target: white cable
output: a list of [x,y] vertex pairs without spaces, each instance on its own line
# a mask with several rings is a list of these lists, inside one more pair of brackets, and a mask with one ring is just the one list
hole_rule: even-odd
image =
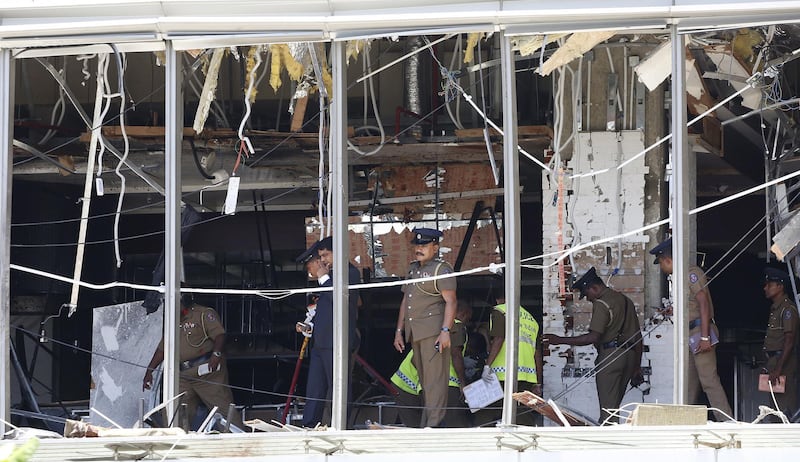
[[255,63],[249,74],[249,84],[244,96],[244,102],[246,110],[244,115],[240,122],[238,130],[239,141],[245,145],[249,154],[251,155],[255,153],[253,146],[249,138],[243,135],[244,127],[250,117],[251,111],[251,104],[250,100],[256,80],[257,70],[262,61],[261,50],[258,46],[255,53]]
[[[326,101],[328,96],[327,89],[324,84],[322,69],[313,43],[308,43],[307,45],[319,91],[319,116],[318,145],[319,155],[318,178],[319,191],[318,196],[318,218],[320,223],[326,223],[320,229],[320,239],[330,235],[331,224],[331,220],[323,220],[324,216],[324,206],[330,211],[332,198],[330,188],[325,189],[325,182],[326,174],[328,179],[333,167],[331,164],[331,153],[330,144],[327,145],[328,149],[326,150],[325,135],[325,125],[327,110]],[[329,157],[328,159],[330,167],[328,172],[325,171],[325,164],[324,162],[326,151]]]
[[124,148],[122,155],[115,169],[115,173],[120,179],[120,189],[114,223],[114,245],[117,268],[121,267],[122,261],[119,246],[119,224],[126,187],[126,178],[121,172],[121,168],[125,163],[129,154],[129,140],[126,132],[125,121],[125,112],[126,101],[123,76],[125,66],[123,62],[124,57],[113,43],[111,45],[118,61],[118,78],[119,82],[118,95],[120,97],[119,112],[119,119],[121,134],[123,138]]
[[[381,136],[381,141],[376,148],[368,152],[362,151],[348,139],[347,140],[348,147],[357,153],[363,156],[370,156],[380,151],[385,144],[386,140],[385,131],[380,115],[376,97],[375,96],[373,78],[369,77],[365,82],[365,94],[367,88],[369,89],[369,94],[371,97],[373,112],[375,116],[377,125]],[[371,69],[371,62],[369,54],[371,46],[369,44],[364,51],[364,65],[367,69]],[[367,108],[367,104],[368,102],[365,95],[365,105],[364,114],[365,124],[366,126]]]
[[[63,87],[59,86],[59,96],[57,101],[51,111],[50,126],[44,136],[39,140],[38,144],[42,145],[48,142],[54,136],[57,131],[54,127],[60,126],[63,120],[65,113],[65,93]],[[66,73],[67,61],[65,58],[63,67],[57,72],[65,79]],[[58,112],[58,117],[55,116]]]
[[[111,92],[107,77],[109,62],[107,53],[98,54],[98,69],[102,69],[101,74],[98,78],[103,88],[103,99],[101,113],[97,122],[98,126],[91,128],[95,129],[102,130],[102,125],[105,118],[110,109],[111,104],[111,100],[110,96]],[[106,150],[106,145],[101,136],[99,136],[100,146],[97,156],[97,176],[101,178],[103,170],[103,156]]]
[[770,181],[753,187],[722,199],[716,201],[696,208],[689,211],[690,216],[726,203],[757,191],[768,188],[768,187],[782,182],[800,176],[800,170],[796,171]]
[[[456,107],[456,113],[454,114],[450,104],[450,100],[446,90],[445,92],[445,97],[446,109],[451,120],[456,128],[457,129],[462,129],[464,128],[460,120],[460,99],[455,97]],[[449,74],[455,66],[456,61],[459,57],[461,52],[462,34],[458,34],[451,59],[450,66],[448,69]]]

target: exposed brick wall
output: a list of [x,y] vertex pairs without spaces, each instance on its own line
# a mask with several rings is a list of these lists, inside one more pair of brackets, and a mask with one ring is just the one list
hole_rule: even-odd
[[[644,179],[648,171],[642,156],[626,165],[619,175],[615,167],[643,150],[643,135],[637,131],[619,133],[609,132],[581,133],[576,135],[576,149],[573,158],[567,163],[562,188],[565,192],[563,222],[559,224],[557,201],[548,201],[543,204],[543,250],[545,254],[558,250],[559,232],[565,246],[575,246],[636,229],[644,226]],[[652,366],[650,394],[646,395],[636,388],[628,392],[622,402],[672,402],[672,325],[648,316],[651,311],[644,306],[644,265],[652,264],[652,257],[646,252],[647,239],[643,234],[597,245],[575,253],[571,259],[565,259],[567,278],[571,269],[580,276],[593,266],[609,286],[624,293],[633,300],[642,326],[647,351],[643,354],[643,366]],[[587,332],[591,316],[591,303],[572,299],[571,291],[564,296],[559,295],[559,268],[554,264],[543,272],[543,294],[544,332],[565,336],[580,335]],[[592,370],[597,355],[593,346],[569,347],[552,345],[550,355],[545,357],[544,381],[546,397],[554,397],[581,381],[580,376]],[[557,402],[593,418],[600,416],[594,379],[589,379],[560,397]],[[543,198],[554,198],[559,188],[558,178],[543,174]],[[585,173],[607,169],[611,170],[592,177],[569,179],[573,173]]]

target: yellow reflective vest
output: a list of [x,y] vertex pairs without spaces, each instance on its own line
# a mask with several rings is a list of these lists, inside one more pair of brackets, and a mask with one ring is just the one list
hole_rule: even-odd
[[[400,389],[410,394],[418,395],[421,390],[418,373],[412,362],[413,354],[413,350],[411,350],[401,363],[398,369],[391,378],[391,381]],[[449,376],[449,386],[454,387],[459,387],[460,383],[451,360]],[[462,349],[462,355],[465,353],[467,345],[466,340]],[[460,324],[460,320],[455,320],[455,324]]]
[[[539,331],[539,323],[524,309],[520,308],[519,313],[519,330],[518,363],[517,380],[532,383],[538,383],[536,371],[535,355],[536,349],[536,341]],[[505,341],[498,354],[491,365],[492,370],[497,376],[500,381],[505,380],[506,368]],[[500,312],[505,316],[507,308],[505,304],[494,306],[494,309]]]

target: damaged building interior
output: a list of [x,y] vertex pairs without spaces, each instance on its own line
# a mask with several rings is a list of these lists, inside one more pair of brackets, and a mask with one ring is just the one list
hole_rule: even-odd
[[[162,396],[141,386],[147,363],[164,332],[165,298],[176,281],[201,304],[216,309],[226,330],[225,354],[234,401],[244,417],[295,423],[302,416],[308,364],[297,359],[307,352],[294,324],[304,319],[315,282],[298,258],[314,241],[347,229],[343,244],[361,277],[357,326],[361,341],[353,364],[347,429],[399,425],[391,377],[403,358],[392,344],[415,227],[442,230],[441,255],[457,272],[458,296],[472,307],[471,331],[486,330],[493,305],[503,294],[529,311],[545,332],[571,336],[587,332],[593,305],[572,292],[570,285],[593,266],[606,284],[632,298],[642,327],[644,386],[628,388],[623,403],[672,403],[682,396],[675,350],[684,317],[672,313],[671,286],[647,251],[669,236],[683,237],[674,216],[683,215],[688,257],[708,272],[720,339],[717,352],[719,375],[738,421],[753,422],[766,400],[756,390],[769,304],[762,289],[764,266],[780,266],[796,276],[800,150],[800,27],[782,20],[753,19],[711,28],[702,21],[679,32],[644,20],[598,27],[511,24],[489,28],[466,22],[374,32],[364,23],[351,38],[317,36],[297,27],[296,35],[187,33],[150,39],[125,31],[94,37],[67,32],[56,39],[3,31],[33,12],[0,8],[0,42],[11,70],[5,81],[10,159],[6,244],[8,331],[9,424],[63,432],[64,418],[132,427]],[[544,350],[543,396],[598,424],[593,347],[549,346]],[[680,170],[671,151],[678,140],[689,148]],[[673,94],[675,69],[685,72],[682,95]],[[675,120],[674,104],[686,107],[686,121]],[[332,425],[342,416],[334,398]],[[508,149],[518,158],[508,174]],[[179,249],[169,248],[169,235],[178,236]],[[674,126],[688,126],[680,137]]]

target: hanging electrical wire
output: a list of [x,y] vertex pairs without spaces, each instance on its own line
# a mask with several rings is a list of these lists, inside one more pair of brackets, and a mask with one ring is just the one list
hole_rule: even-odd
[[[370,156],[380,151],[386,142],[386,137],[384,127],[381,119],[374,87],[373,78],[371,75],[365,82],[365,99],[364,118],[366,126],[367,111],[366,107],[367,105],[366,90],[368,86],[370,98],[372,103],[372,108],[381,139],[377,147],[368,152],[362,151],[348,139],[347,142],[348,148],[363,156]],[[362,54],[363,58],[364,73],[368,75],[371,71],[371,64],[370,57],[371,45],[367,43],[367,47]]]
[[123,140],[123,144],[124,148],[120,159],[115,169],[115,173],[120,180],[120,191],[118,195],[117,208],[114,223],[115,252],[117,268],[121,267],[122,261],[118,240],[119,236],[119,222],[121,214],[122,206],[125,194],[126,180],[120,169],[125,163],[129,154],[130,146],[126,130],[125,117],[125,110],[126,100],[124,82],[124,74],[125,70],[124,59],[124,55],[120,53],[119,49],[112,42],[111,47],[114,51],[117,66],[118,88],[118,95],[120,99],[119,108],[119,119],[120,129]]

